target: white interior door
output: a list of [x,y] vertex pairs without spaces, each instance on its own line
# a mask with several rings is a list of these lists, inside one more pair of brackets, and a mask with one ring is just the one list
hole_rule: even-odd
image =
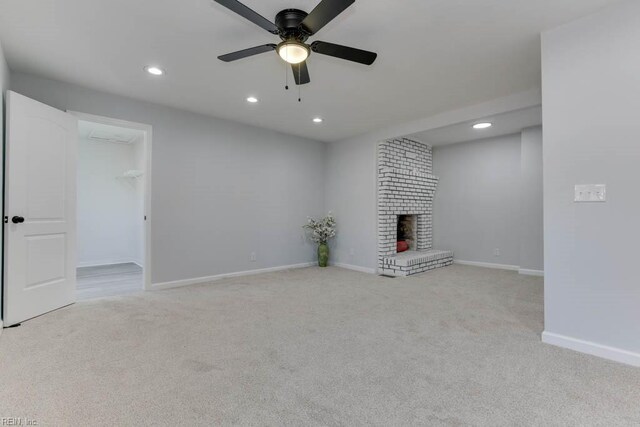
[[5,325],[9,326],[75,302],[76,281],[76,198],[77,128],[77,119],[71,115],[10,91],[7,94],[7,127],[5,184],[4,257],[5,262],[3,311]]

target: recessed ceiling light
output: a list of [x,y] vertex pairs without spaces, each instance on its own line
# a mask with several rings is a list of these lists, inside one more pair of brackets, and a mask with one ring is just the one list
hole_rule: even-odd
[[486,129],[491,127],[492,125],[492,123],[488,122],[484,122],[482,123],[478,123],[473,125],[473,128],[476,129]]
[[156,76],[161,76],[165,74],[165,71],[162,69],[158,67],[154,66],[148,66],[144,68],[148,73],[153,75]]
[[246,101],[250,103],[257,103],[258,101],[259,100],[255,97],[251,96],[247,98]]
[[317,117],[313,119],[313,122],[316,123],[322,123],[323,121],[323,119],[319,117]]

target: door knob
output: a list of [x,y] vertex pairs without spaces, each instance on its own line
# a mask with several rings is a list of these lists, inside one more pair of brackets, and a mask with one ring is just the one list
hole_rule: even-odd
[[17,216],[13,216],[12,218],[12,222],[15,224],[23,223],[25,221],[24,218],[25,217]]

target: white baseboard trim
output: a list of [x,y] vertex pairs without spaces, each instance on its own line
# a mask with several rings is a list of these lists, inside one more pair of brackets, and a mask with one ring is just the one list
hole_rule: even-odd
[[223,279],[228,278],[246,276],[281,271],[285,270],[305,268],[317,265],[317,262],[307,262],[309,263],[304,263],[258,269],[238,272],[226,273],[215,275],[195,278],[178,280],[169,282],[157,283],[151,285],[151,290],[157,290],[174,288],[206,283]]
[[617,348],[595,343],[545,331],[542,334],[542,342],[552,345],[595,356],[640,368],[640,354]]
[[540,277],[544,277],[544,271],[542,270],[522,269],[520,269],[519,268],[518,273],[522,275],[527,275]]
[[487,268],[507,270],[512,271],[516,271],[520,274],[533,276],[544,277],[544,271],[542,270],[523,269],[518,266],[514,265],[499,264],[495,263],[482,262],[459,260],[455,259],[454,262],[456,264],[472,266]]
[[484,262],[480,262],[460,260],[454,259],[454,263],[456,264],[488,268],[505,270],[514,271],[518,271],[520,266],[501,264],[492,263]]
[[114,265],[129,263],[133,263],[141,267],[143,267],[138,260],[130,259],[120,259],[118,260],[95,261],[89,262],[79,262],[76,267],[79,268],[90,267],[94,267]]
[[376,269],[375,269],[364,267],[349,264],[341,263],[331,263],[331,265],[337,267],[352,270],[370,274],[376,274]]

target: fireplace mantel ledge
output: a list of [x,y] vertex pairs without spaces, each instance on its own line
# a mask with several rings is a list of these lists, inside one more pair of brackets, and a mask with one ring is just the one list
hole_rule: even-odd
[[440,179],[436,176],[431,174],[416,172],[408,169],[390,168],[387,167],[380,170],[381,173],[390,173],[399,175],[414,176],[423,178],[436,179]]

